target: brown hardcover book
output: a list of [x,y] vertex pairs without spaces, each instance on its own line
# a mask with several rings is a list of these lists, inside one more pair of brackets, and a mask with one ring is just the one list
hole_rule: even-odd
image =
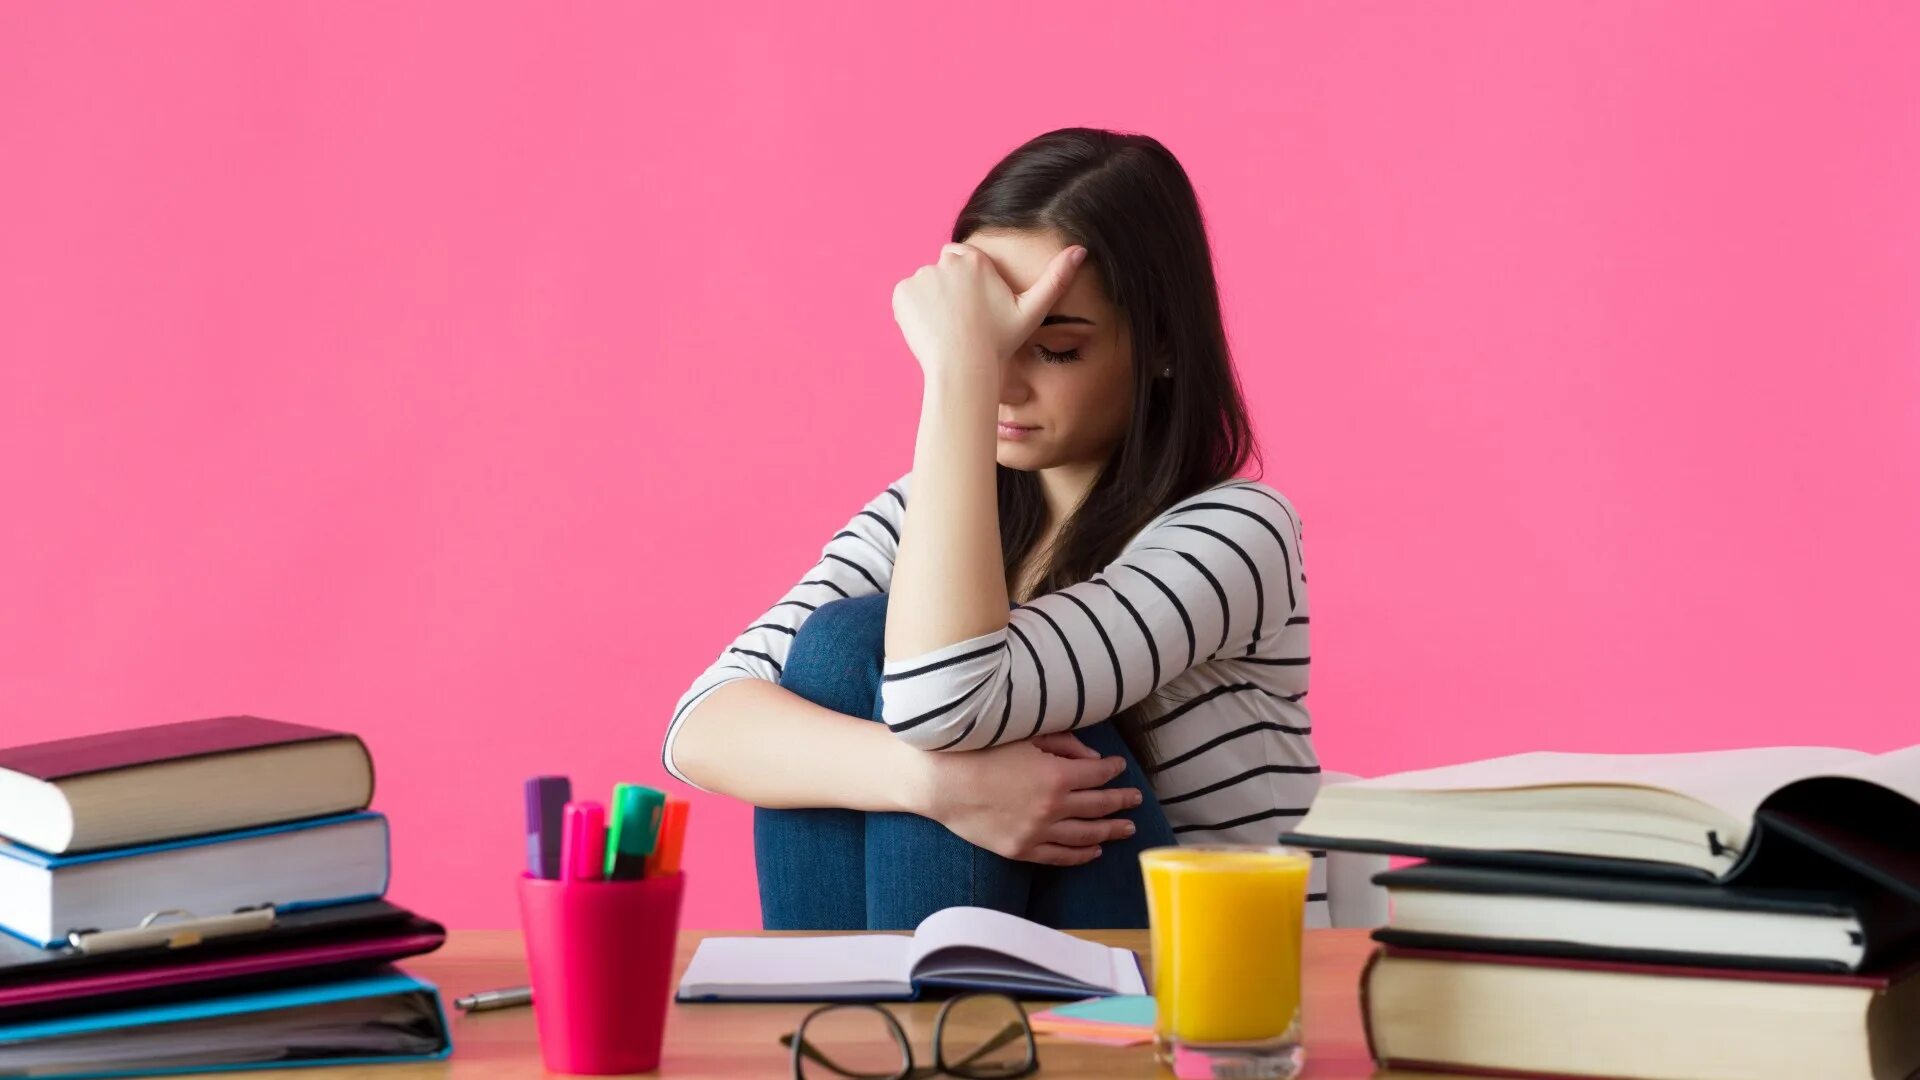
[[1877,971],[1834,973],[1771,971],[1385,947],[1372,954],[1360,979],[1362,1013],[1369,1050],[1382,1067],[1499,1077],[1606,1077],[1626,1080],[1775,1079],[1784,1076],[1817,1076],[1825,1080],[1908,1080],[1920,1069],[1920,958],[1910,955]]

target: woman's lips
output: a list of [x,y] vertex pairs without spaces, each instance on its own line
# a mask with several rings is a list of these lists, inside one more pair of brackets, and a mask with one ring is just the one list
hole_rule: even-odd
[[999,438],[1004,439],[1017,440],[1024,439],[1036,428],[999,422],[997,428]]

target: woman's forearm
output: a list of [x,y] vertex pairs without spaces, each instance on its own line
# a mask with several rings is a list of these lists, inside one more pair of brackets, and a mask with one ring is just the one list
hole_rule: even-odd
[[684,718],[671,752],[676,769],[701,786],[765,808],[841,807],[869,811],[921,812],[923,785],[917,781],[922,751],[893,736],[884,725],[853,717],[813,703],[790,690],[763,679],[740,678],[724,684],[707,695]]
[[1009,608],[999,530],[996,479],[998,368],[993,363],[952,363],[928,371],[912,466],[912,508],[904,517],[892,578],[885,633],[885,655],[889,658],[911,657],[1006,627]]

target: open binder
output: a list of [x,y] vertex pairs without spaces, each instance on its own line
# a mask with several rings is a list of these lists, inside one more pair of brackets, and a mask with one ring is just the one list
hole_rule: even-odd
[[87,1013],[0,1026],[0,1076],[30,1076],[60,1080],[327,1064],[347,1064],[441,1059],[452,1052],[445,1014],[437,990],[430,984],[388,968],[362,978]]

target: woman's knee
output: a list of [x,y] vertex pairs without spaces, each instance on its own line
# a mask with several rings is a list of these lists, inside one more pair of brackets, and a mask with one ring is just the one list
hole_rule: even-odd
[[850,716],[872,717],[883,665],[885,621],[885,595],[835,599],[811,612],[798,629],[779,676],[779,685],[807,699]]
[[789,651],[790,663],[806,663],[820,656],[834,657],[879,655],[883,651],[887,594],[881,593],[837,599],[821,605],[801,622]]

